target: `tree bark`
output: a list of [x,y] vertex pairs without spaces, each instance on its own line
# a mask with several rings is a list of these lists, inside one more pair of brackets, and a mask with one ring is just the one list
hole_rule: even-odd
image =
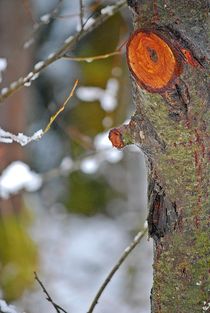
[[[139,0],[129,0],[128,4],[132,11],[134,27],[137,32],[130,39],[127,46],[127,57],[133,84],[133,98],[136,105],[136,111],[129,124],[110,131],[110,138],[114,146],[121,148],[127,144],[133,143],[139,146],[143,151],[147,160],[148,168],[148,181],[149,211],[148,218],[149,234],[154,240],[154,280],[151,295],[151,313],[200,313],[210,310],[210,232],[209,227],[210,207],[209,188],[210,166],[210,105],[208,100],[207,75],[207,43],[207,28],[208,4],[206,0],[186,1],[159,0],[155,1]],[[146,49],[145,54],[155,66],[160,66],[160,74],[153,80],[153,75],[147,77],[148,63],[142,72],[141,62],[145,63],[144,59],[138,60],[137,49]],[[165,53],[171,56],[172,61],[173,75],[170,74],[170,59],[166,59]],[[140,48],[138,36],[147,40]],[[167,83],[167,75],[171,76]]]

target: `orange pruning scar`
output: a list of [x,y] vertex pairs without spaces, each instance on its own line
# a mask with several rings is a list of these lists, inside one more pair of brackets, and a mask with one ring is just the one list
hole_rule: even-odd
[[179,55],[170,42],[165,38],[159,34],[155,31],[149,30],[144,30],[140,29],[135,32],[130,38],[127,44],[127,60],[129,68],[133,75],[136,79],[139,85],[151,92],[155,92],[160,93],[164,91],[171,86],[172,82],[181,74],[182,70],[182,63]]

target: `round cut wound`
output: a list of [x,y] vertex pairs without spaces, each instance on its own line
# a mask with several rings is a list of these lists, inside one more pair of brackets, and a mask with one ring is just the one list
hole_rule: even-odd
[[129,67],[131,71],[140,84],[146,89],[152,92],[159,92],[167,87],[180,72],[181,66],[173,50],[168,43],[155,33],[151,31],[136,31],[131,37],[127,45],[127,58]]

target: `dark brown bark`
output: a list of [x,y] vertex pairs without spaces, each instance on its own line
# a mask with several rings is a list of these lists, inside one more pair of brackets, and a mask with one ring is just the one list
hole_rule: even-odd
[[[181,63],[181,70],[159,92],[141,83],[141,72],[139,73],[140,79],[136,80],[136,75],[131,74],[133,85],[133,98],[136,105],[136,112],[127,126],[119,128],[120,134],[115,131],[123,144],[135,143],[142,149],[147,160],[149,185],[148,189],[149,203],[148,223],[150,236],[154,238],[154,281],[151,296],[151,312],[156,313],[199,313],[207,311],[210,306],[210,231],[209,227],[210,205],[209,188],[210,166],[210,106],[208,97],[207,76],[207,28],[208,4],[206,0],[190,1],[163,1],[131,0],[127,2],[133,13],[134,29],[151,34],[158,34],[172,50],[176,61]],[[161,51],[148,52],[153,54],[150,59],[155,63],[161,56]]]

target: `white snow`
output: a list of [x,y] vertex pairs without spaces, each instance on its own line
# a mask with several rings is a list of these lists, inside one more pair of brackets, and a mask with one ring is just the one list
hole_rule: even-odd
[[147,229],[148,228],[148,224],[147,219],[144,223],[144,229]]
[[20,190],[24,189],[31,192],[34,191],[38,190],[41,186],[42,184],[42,180],[41,176],[34,172],[30,170],[29,166],[26,164],[20,161],[16,161],[12,163],[2,172],[2,174],[0,177],[0,196],[5,199],[9,198],[9,196],[13,194],[17,194]]
[[35,80],[39,77],[39,73],[35,73],[32,77],[31,80]]
[[55,53],[50,53],[47,58],[48,60],[53,58],[55,55]]
[[108,148],[112,148],[112,145],[108,137],[109,133],[110,132],[103,132],[105,133],[101,133],[95,136],[94,141],[94,145],[97,151],[99,151],[104,150]]
[[70,36],[66,38],[64,42],[65,43],[67,44],[71,42],[73,38],[73,36]]
[[204,312],[208,311],[210,307],[210,302],[208,303],[205,301],[203,302],[204,304],[203,308],[202,306],[203,312]]
[[119,88],[119,84],[117,79],[113,78],[110,78],[107,82],[106,90],[99,87],[94,87],[90,86],[86,87],[81,87],[77,88],[76,94],[80,100],[90,102],[93,101],[99,101],[103,110],[107,111],[108,112],[112,112],[116,108],[118,103],[117,100],[117,96]]
[[[125,229],[124,224],[103,215],[94,216],[90,218],[85,217],[81,215],[66,214],[59,205],[53,207],[53,211],[49,210],[44,210],[39,204],[35,209],[36,215],[35,224],[32,230],[33,237],[39,246],[40,266],[39,270],[40,278],[46,285],[49,292],[53,299],[64,307],[68,312],[73,312],[82,313],[86,312],[94,296],[110,270],[118,259],[122,252],[131,240],[130,235]],[[136,249],[137,256],[134,260],[131,255],[115,276],[102,296],[96,311],[106,313],[120,312],[145,313],[149,312],[149,297],[147,297],[151,288],[152,278],[151,272],[152,254],[152,241],[148,243],[145,239],[141,244],[140,249]],[[44,299],[42,291],[38,286],[34,291],[25,293],[22,299],[22,308],[30,308],[30,313],[45,312],[54,313],[54,308],[49,305]],[[127,299],[128,289],[128,283],[130,283],[130,268],[136,269],[133,284],[131,304]],[[135,304],[132,305],[133,300]],[[46,227],[45,231],[42,230]]]
[[87,101],[87,102],[99,100],[103,97],[104,91],[102,88],[96,87],[79,87],[78,89],[77,87],[76,93],[79,99],[83,101]]
[[40,61],[36,63],[34,67],[35,71],[39,71],[43,66],[44,65],[44,61]]
[[11,89],[15,89],[17,86],[17,81],[15,81],[11,83],[10,86]]
[[103,110],[108,112],[112,111],[116,108],[117,104],[117,100],[113,95],[108,92],[105,92],[103,97],[101,99],[101,106],[103,109]]
[[24,49],[28,49],[34,42],[34,38],[32,38],[28,39],[24,44],[23,47]]
[[0,72],[5,70],[7,66],[7,60],[4,58],[0,58]]
[[123,152],[119,150],[115,149],[111,148],[113,149],[111,149],[108,151],[106,151],[105,159],[109,162],[112,163],[118,163],[123,157]]
[[34,141],[40,139],[43,135],[44,134],[42,129],[41,129],[37,131],[31,136],[27,136],[22,133],[19,133],[16,135],[4,130],[1,127],[0,130],[0,142],[9,143],[16,142],[20,144],[21,146],[25,146],[26,145],[32,141]]
[[87,30],[93,23],[94,25],[95,19],[91,17],[90,17],[87,21],[85,25],[84,26],[84,30]]
[[2,72],[6,69],[7,65],[7,60],[4,58],[0,58],[0,84],[2,81]]
[[31,85],[31,81],[27,81],[29,82],[25,82],[24,85],[26,87],[32,86]]
[[48,24],[50,20],[50,16],[51,18],[50,14],[46,14],[40,17],[40,21],[46,24]]
[[31,79],[33,77],[34,73],[32,72],[31,72],[23,79],[26,80]]
[[8,305],[4,300],[0,300],[0,312],[3,313],[17,313],[17,312],[14,306],[12,305]]
[[8,91],[8,88],[6,87],[4,88],[2,88],[1,93],[1,95],[5,95]]
[[62,161],[61,160],[60,168],[63,174],[69,174],[69,173],[71,170],[73,166],[73,161],[70,157],[66,156],[68,157],[64,157]]
[[90,158],[86,158],[81,162],[80,167],[81,171],[87,174],[92,174],[96,173],[99,167],[100,163],[97,159],[93,157],[88,157]]
[[108,137],[109,133],[108,132],[104,132],[104,133],[99,134],[95,137],[94,142],[95,149],[99,152],[102,152],[100,161],[105,160],[111,163],[116,163],[120,161],[123,157],[123,152],[119,150],[115,149],[112,148],[112,145]]
[[113,10],[115,6],[113,5],[109,5],[105,7],[106,8],[101,9],[101,14],[103,15],[104,14],[108,14],[109,16],[113,15]]

